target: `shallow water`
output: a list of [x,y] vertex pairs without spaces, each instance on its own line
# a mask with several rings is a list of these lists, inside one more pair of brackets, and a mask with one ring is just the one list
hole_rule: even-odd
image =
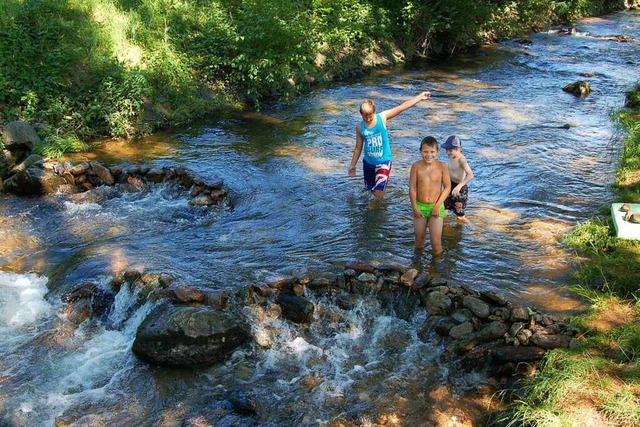
[[[132,266],[174,275],[178,282],[218,289],[234,289],[301,266],[316,272],[339,272],[348,259],[414,264],[412,219],[408,196],[408,174],[422,136],[458,134],[476,177],[470,185],[469,222],[462,225],[448,217],[443,238],[445,259],[434,264],[428,254],[419,260],[421,266],[453,283],[493,291],[559,315],[575,312],[582,304],[563,289],[571,282],[570,253],[558,242],[562,235],[610,200],[620,141],[608,113],[624,104],[624,94],[639,77],[640,14],[622,13],[579,22],[576,35],[547,32],[531,35],[531,44],[504,43],[447,63],[416,65],[378,72],[358,82],[345,82],[316,90],[292,106],[275,107],[259,113],[221,116],[173,133],[156,135],[133,147],[109,142],[89,155],[109,164],[124,158],[126,162],[185,166],[201,175],[221,177],[230,193],[227,202],[211,208],[189,206],[186,191],[166,183],[137,194],[109,194],[96,202],[80,203],[60,194],[35,199],[3,196],[0,208],[0,415],[8,425],[178,425],[201,418],[217,425],[328,425],[343,419],[358,425],[396,417],[407,425],[418,423],[432,389],[456,377],[438,362],[439,346],[417,339],[421,317],[406,322],[381,309],[376,300],[365,300],[353,310],[341,310],[331,301],[315,300],[319,320],[307,331],[264,313],[246,312],[255,325],[254,334],[273,343],[270,351],[252,347],[237,352],[225,366],[197,371],[171,371],[150,367],[136,360],[129,350],[137,327],[149,306],[127,315],[135,296],[121,290],[116,309],[105,323],[83,324],[78,331],[61,331],[59,296],[87,279],[106,284],[110,276]],[[362,190],[361,176],[351,178],[345,173],[352,155],[358,104],[367,97],[375,100],[379,110],[390,108],[426,89],[434,96],[389,121],[394,163],[386,200],[380,205]],[[248,394],[258,401],[258,421],[230,412],[228,397],[233,394]],[[582,99],[563,92],[561,87],[580,79],[589,81],[593,93]],[[634,41],[622,43],[598,36],[628,34]],[[579,73],[597,73],[596,77],[582,78]]]

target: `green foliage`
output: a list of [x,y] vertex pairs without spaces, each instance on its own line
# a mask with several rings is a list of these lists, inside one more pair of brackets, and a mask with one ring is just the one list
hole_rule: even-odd
[[577,357],[569,351],[554,350],[546,353],[537,375],[533,377],[525,378],[521,381],[520,398],[510,403],[513,411],[508,418],[502,420],[506,426],[516,426],[523,425],[539,427],[569,427],[575,425],[575,421],[562,406],[562,402],[569,396],[580,391],[585,386],[590,387],[589,381],[595,377],[603,362],[599,359],[588,357]]
[[580,18],[586,16],[594,16],[610,12],[610,11],[624,9],[624,0],[569,0],[567,1],[557,1],[553,2],[555,6],[555,13],[559,21],[567,23],[571,23]]
[[637,83],[635,87],[631,90],[626,93],[626,101],[625,106],[629,108],[636,109],[640,110],[640,83]]
[[620,0],[571,0],[562,2],[541,0],[437,0],[426,2],[413,0],[32,0],[3,0],[0,7],[0,120],[20,119],[35,122],[47,122],[64,134],[76,134],[81,140],[100,136],[131,137],[164,127],[184,123],[213,109],[225,107],[235,94],[256,108],[268,100],[290,100],[313,83],[363,70],[374,63],[363,58],[368,54],[389,52],[396,44],[405,52],[407,60],[417,56],[448,55],[475,47],[489,41],[548,25],[559,17],[571,19],[619,4]]
[[34,152],[44,157],[57,160],[65,155],[65,154],[70,153],[85,151],[88,149],[88,145],[73,135],[63,136],[52,135],[47,137],[39,144],[34,148]]
[[408,39],[404,42],[414,48],[416,55],[427,56],[433,53],[440,55],[449,55],[466,50],[473,46],[478,46],[484,42],[483,25],[491,20],[492,13],[499,11],[492,2],[485,0],[470,2],[463,0],[424,2],[409,0],[403,8],[403,23],[406,28]]
[[607,217],[596,217],[579,226],[565,236],[564,243],[573,247],[580,253],[587,256],[577,266],[575,276],[586,288],[593,288],[603,292],[611,293],[627,298],[640,297],[640,294],[636,278],[640,271],[640,265],[638,261],[638,252],[640,252],[640,243],[634,240],[619,239],[613,235],[611,220]]
[[563,239],[564,243],[574,247],[581,252],[597,253],[608,253],[614,248],[616,239],[611,233],[612,223],[610,217],[595,217],[581,224],[580,224],[567,234]]
[[614,425],[625,426],[636,426],[640,425],[640,397],[634,393],[629,389],[625,389],[614,393],[612,393],[607,396],[607,401],[600,407],[603,411],[612,421]]

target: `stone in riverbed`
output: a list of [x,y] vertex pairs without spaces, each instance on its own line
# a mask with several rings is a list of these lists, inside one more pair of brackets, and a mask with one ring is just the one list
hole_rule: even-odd
[[196,367],[211,366],[225,361],[237,348],[251,339],[250,328],[237,313],[213,309],[206,306],[178,306],[166,301],[155,306],[139,326],[133,345],[132,350],[139,358],[153,364],[172,367]]

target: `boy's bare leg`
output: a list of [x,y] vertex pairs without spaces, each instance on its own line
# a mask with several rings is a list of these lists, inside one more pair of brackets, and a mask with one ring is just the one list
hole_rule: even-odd
[[423,249],[425,245],[426,238],[427,220],[422,216],[420,217],[414,217],[413,220],[414,225],[415,245],[415,249]]
[[442,236],[443,224],[443,218],[433,216],[429,218],[428,222],[430,241],[433,255],[435,256],[441,254],[443,251],[441,240]]

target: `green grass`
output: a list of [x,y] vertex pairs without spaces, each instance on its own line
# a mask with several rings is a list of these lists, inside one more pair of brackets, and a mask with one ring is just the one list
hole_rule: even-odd
[[58,160],[66,154],[85,151],[88,149],[88,144],[78,139],[77,137],[69,135],[64,137],[56,136],[51,136],[47,137],[39,144],[34,149],[34,153],[41,155],[50,159]]

